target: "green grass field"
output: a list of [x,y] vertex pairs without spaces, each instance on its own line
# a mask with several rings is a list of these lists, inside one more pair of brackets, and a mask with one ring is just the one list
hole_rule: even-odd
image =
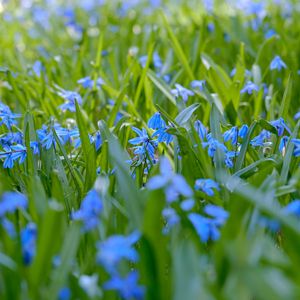
[[0,1],[0,300],[45,300],[94,299],[203,300],[279,300],[300,299],[300,135],[300,6],[297,0],[226,0],[164,0],[12,1]]

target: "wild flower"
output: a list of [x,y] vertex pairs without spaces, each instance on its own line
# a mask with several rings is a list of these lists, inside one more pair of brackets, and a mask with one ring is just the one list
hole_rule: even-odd
[[80,220],[84,223],[83,230],[84,232],[88,232],[95,228],[99,224],[100,220],[99,218],[101,213],[103,209],[103,205],[100,197],[95,189],[91,189],[88,193],[84,199],[83,199],[79,210],[72,213],[71,218],[74,220]]
[[167,202],[172,202],[178,199],[179,195],[186,197],[192,197],[193,193],[192,189],[190,187],[187,183],[182,175],[174,173],[172,169],[171,165],[169,161],[166,157],[160,157],[160,174],[150,178],[146,185],[148,189],[153,190],[163,188],[166,196]]
[[209,196],[214,196],[214,189],[219,191],[220,189],[219,184],[213,180],[211,179],[197,179],[195,183],[195,189],[203,192]]
[[277,55],[278,56],[275,56],[270,65],[270,70],[275,70],[275,69],[279,71],[283,70],[281,69],[286,69],[287,67],[287,66],[281,58],[281,57]]

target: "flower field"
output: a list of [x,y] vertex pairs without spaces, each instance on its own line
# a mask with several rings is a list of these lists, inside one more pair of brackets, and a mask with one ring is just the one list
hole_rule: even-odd
[[0,0],[0,238],[0,299],[7,300],[85,300],[89,299],[206,300],[284,300],[300,299],[300,133],[300,5],[297,0],[124,0],[16,1]]

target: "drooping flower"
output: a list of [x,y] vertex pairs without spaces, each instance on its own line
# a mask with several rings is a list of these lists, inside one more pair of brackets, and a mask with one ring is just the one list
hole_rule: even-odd
[[195,183],[195,189],[203,192],[209,196],[213,196],[214,194],[214,189],[218,190],[219,191],[220,189],[219,184],[213,180],[211,179],[197,179]]
[[279,118],[279,119],[272,121],[270,121],[270,124],[276,128],[278,132],[278,136],[282,136],[284,132],[285,129],[289,134],[291,134],[291,130],[289,128],[285,123],[284,119],[283,118]]
[[232,128],[228,130],[223,134],[224,142],[228,142],[230,139],[232,145],[236,145],[238,140],[238,130],[237,126],[236,126],[232,127]]
[[239,130],[239,137],[243,138],[241,139],[245,138],[248,132],[248,127],[245,123]]
[[149,128],[157,130],[158,129],[164,128],[166,127],[166,123],[161,116],[162,115],[158,112],[156,112],[148,121],[148,126]]
[[204,125],[200,120],[197,120],[196,122],[195,120],[194,127],[198,134],[202,142],[206,139],[207,133],[207,129]]
[[99,217],[102,211],[103,207],[102,202],[100,197],[95,189],[93,189],[89,191],[89,192],[83,200],[81,204],[80,209],[72,214],[72,219],[75,220],[79,220],[83,221],[84,225],[83,230],[86,232],[90,231],[96,227],[99,223],[100,222]]
[[274,70],[277,69],[279,71],[283,70],[281,69],[286,69],[287,67],[285,63],[283,61],[280,56],[276,55],[278,56],[275,56],[270,65],[270,70]]

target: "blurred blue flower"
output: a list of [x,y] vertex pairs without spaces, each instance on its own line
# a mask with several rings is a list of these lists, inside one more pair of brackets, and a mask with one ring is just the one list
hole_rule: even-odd
[[295,200],[291,202],[284,208],[284,212],[289,213],[287,214],[292,214],[298,217],[300,217],[300,200],[298,199],[296,200]]
[[76,100],[80,106],[82,103],[82,99],[80,95],[76,92],[72,91],[68,91],[61,89],[58,91],[58,95],[62,97],[66,102],[58,107],[63,111],[67,111],[74,112],[76,111],[75,102]]
[[[83,88],[88,89],[92,89],[94,87],[95,81],[88,76],[89,77],[86,77],[82,78],[77,81],[78,84],[82,85]],[[96,81],[96,87],[100,87],[105,83],[103,79],[101,78],[97,78]]]
[[229,216],[228,212],[221,207],[215,205],[209,204],[204,208],[204,212],[210,217],[205,217],[197,213],[191,213],[187,216],[193,225],[202,242],[206,242],[210,239],[213,241],[219,239],[220,235],[219,228],[224,225]]
[[97,262],[101,264],[106,270],[108,272],[112,274],[116,273],[117,268],[120,262],[124,259],[134,262],[138,262],[138,252],[133,248],[134,244],[138,241],[140,237],[140,233],[137,231],[133,231],[130,235],[126,236],[120,235],[114,235],[109,237],[104,241],[97,243],[98,254],[97,252]]
[[2,195],[1,199],[2,197],[0,204],[0,218],[4,217],[6,213],[12,213],[16,211],[18,209],[24,210],[26,209],[28,204],[27,197],[23,194],[15,192],[6,192]]
[[206,80],[195,80],[190,83],[191,88],[196,89],[200,89],[198,90],[203,91],[206,84]]
[[294,119],[296,120],[300,119],[300,111],[298,112],[294,115]]
[[138,276],[139,278],[137,271],[131,271],[127,276],[123,278],[118,275],[113,276],[110,280],[104,283],[103,288],[106,290],[115,290],[119,293],[122,298],[122,299],[129,300],[134,299],[139,300],[144,299],[144,294],[145,290],[143,286],[138,285],[137,280],[138,282]]
[[83,228],[84,232],[86,232],[90,231],[96,227],[99,223],[100,222],[99,217],[102,211],[103,207],[102,202],[100,197],[95,189],[91,189],[81,203],[80,209],[77,211],[72,213],[71,218],[74,220],[79,220],[83,221],[84,225]]
[[37,229],[36,225],[33,223],[28,223],[26,227],[21,230],[21,241],[22,251],[23,261],[26,266],[30,265],[32,262],[36,254],[36,247]]
[[212,189],[220,190],[219,184],[213,180],[211,179],[197,179],[195,182],[195,189],[203,192],[209,196],[214,196],[214,190]]
[[146,185],[148,189],[153,190],[157,189],[164,188],[165,193],[167,202],[172,202],[176,200],[180,194],[185,197],[193,197],[193,192],[191,188],[187,183],[182,175],[174,173],[172,169],[171,165],[169,161],[166,157],[162,156],[160,159],[160,174],[153,177],[149,179]]
[[241,93],[248,93],[249,95],[253,93],[253,91],[259,92],[257,91],[259,91],[259,87],[251,81],[247,81],[244,87],[241,91]]
[[34,73],[37,77],[40,77],[42,72],[46,69],[45,68],[42,63],[41,61],[37,60],[37,62],[36,60],[32,66],[32,69]]
[[67,287],[62,287],[59,292],[58,296],[58,300],[67,300],[71,299],[71,290]]
[[186,102],[187,102],[189,96],[193,96],[195,94],[192,91],[185,88],[181,85],[176,83],[175,85],[175,89],[172,89],[171,92],[176,98],[181,97],[185,103]]
[[270,70],[278,69],[276,70],[280,71],[283,69],[286,69],[287,67],[286,65],[280,57],[280,56],[276,55],[278,56],[275,56],[270,65]]
[[[10,237],[12,238],[16,237],[16,230],[14,225],[15,224],[11,222],[11,221],[6,218],[2,218],[0,221],[2,225],[2,226]],[[1,202],[0,204],[1,206]]]

